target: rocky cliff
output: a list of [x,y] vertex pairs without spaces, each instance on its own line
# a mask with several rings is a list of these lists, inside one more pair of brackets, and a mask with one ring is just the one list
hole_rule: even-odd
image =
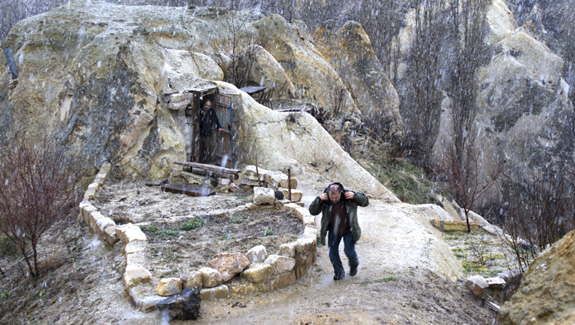
[[[158,178],[167,177],[175,167],[173,162],[185,160],[190,150],[189,135],[183,113],[191,95],[216,91],[228,97],[233,105],[234,155],[237,163],[254,163],[257,156],[262,167],[273,169],[298,168],[328,168],[345,183],[359,185],[364,192],[393,200],[397,199],[345,153],[316,120],[306,113],[279,113],[262,106],[231,84],[223,82],[236,66],[230,60],[243,64],[251,59],[251,69],[247,69],[247,81],[275,88],[274,97],[303,100],[329,111],[336,93],[342,90],[346,100],[341,112],[358,117],[363,116],[339,73],[317,49],[302,25],[290,24],[279,15],[264,16],[253,11],[231,11],[219,8],[185,7],[123,6],[102,2],[73,1],[69,4],[46,13],[18,22],[1,46],[11,48],[19,70],[19,77],[13,81],[4,56],[0,60],[3,69],[0,79],[0,109],[4,117],[0,136],[4,141],[25,131],[34,137],[47,133],[84,158],[87,165],[97,166],[106,161],[115,162],[118,172],[128,176]],[[395,99],[379,105],[381,110],[394,112]],[[395,113],[390,123],[401,125],[401,118]],[[363,94],[366,101],[372,101],[376,93]],[[389,83],[384,88],[394,89]]]
[[[530,31],[518,26],[514,16],[503,0],[494,0],[487,9],[486,18],[488,30],[485,41],[487,47],[493,50],[488,63],[480,68],[475,79],[477,112],[472,124],[476,133],[475,147],[480,149],[480,179],[488,179],[499,165],[505,162],[507,166],[506,174],[510,176],[505,182],[517,182],[526,181],[526,175],[537,175],[541,173],[552,173],[567,172],[574,163],[574,152],[572,124],[575,117],[572,103],[569,98],[569,86],[564,78],[565,61],[545,44],[536,38]],[[433,161],[438,162],[444,160],[445,152],[453,138],[450,98],[444,98],[438,134],[433,147]],[[497,187],[493,187],[491,193],[483,198],[479,206],[485,206],[501,200],[501,194]]]

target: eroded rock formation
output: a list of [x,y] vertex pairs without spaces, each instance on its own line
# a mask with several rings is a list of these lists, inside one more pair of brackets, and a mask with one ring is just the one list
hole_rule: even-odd
[[[185,127],[186,119],[184,112],[189,106],[191,95],[215,90],[230,97],[233,108],[235,162],[254,164],[257,153],[261,167],[279,170],[289,167],[302,169],[312,166],[331,169],[344,182],[362,184],[359,190],[396,199],[348,156],[315,119],[306,114],[285,114],[272,111],[260,105],[233,86],[222,81],[229,72],[230,53],[236,55],[240,66],[250,49],[254,49],[254,64],[248,74],[248,83],[275,87],[274,98],[297,98],[331,111],[336,91],[342,90],[346,98],[343,113],[362,116],[345,84],[338,73],[315,47],[303,24],[290,24],[279,15],[266,16],[250,11],[229,11],[222,8],[130,6],[120,6],[104,2],[93,2],[88,6],[82,0],[73,2],[44,14],[21,21],[8,36],[2,47],[12,47],[21,75],[14,83],[3,56],[0,63],[5,68],[0,79],[0,109],[4,116],[1,138],[8,139],[24,130],[34,137],[45,131],[85,159],[83,165],[96,166],[107,160],[113,162],[120,174],[136,177],[162,178],[172,174],[174,161],[183,161],[190,157],[190,130]],[[394,112],[396,104],[393,99],[378,106],[383,112]],[[378,95],[362,89],[362,99],[369,103],[378,102],[368,97]],[[248,48],[242,53],[233,50],[236,39]],[[363,40],[362,49],[371,54],[368,40]],[[395,115],[391,125],[401,125],[400,117]]]
[[573,271],[575,267],[575,232],[571,232],[535,259],[523,276],[520,287],[510,300],[502,307],[499,317],[501,324],[509,324],[540,323],[571,324],[575,322],[575,295],[573,295],[575,288]]

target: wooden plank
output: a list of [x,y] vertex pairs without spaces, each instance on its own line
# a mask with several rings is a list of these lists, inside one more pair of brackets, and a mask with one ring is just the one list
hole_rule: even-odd
[[258,86],[246,86],[248,87],[243,87],[238,90],[240,90],[249,94],[250,95],[252,95],[262,91],[266,89],[266,87]]
[[237,174],[241,172],[241,170],[227,168],[214,165],[200,163],[194,162],[186,162],[174,161],[174,164],[191,167],[211,171],[215,173],[222,174]]
[[181,185],[171,184],[165,184],[161,186],[162,191],[181,194],[185,194],[191,196],[210,196],[215,194],[215,191],[212,191],[207,188],[200,188]]

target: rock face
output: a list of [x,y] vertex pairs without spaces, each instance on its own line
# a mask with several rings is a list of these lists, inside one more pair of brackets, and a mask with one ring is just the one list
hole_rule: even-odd
[[[345,85],[335,70],[325,59],[313,44],[311,36],[306,33],[303,26],[291,25],[282,17],[278,15],[271,15],[253,23],[254,28],[258,30],[264,48],[278,61],[289,76],[296,89],[297,96],[305,100],[315,103],[321,107],[330,108],[334,106],[333,100],[340,89],[345,89]],[[350,95],[346,90],[345,97],[344,110],[348,112],[356,111],[357,109]]]
[[[476,80],[478,112],[472,124],[477,128],[474,132],[478,135],[475,145],[480,151],[480,179],[488,179],[505,159],[510,167],[505,172],[510,177],[505,182],[523,179],[526,173],[533,174],[544,171],[559,171],[573,168],[574,154],[570,124],[574,117],[573,106],[568,97],[569,87],[563,76],[565,65],[563,59],[553,52],[528,29],[519,26],[504,0],[490,1],[486,12],[487,32],[484,43],[492,52],[491,58],[479,69]],[[433,119],[440,124],[429,133],[432,148],[431,163],[439,166],[440,162],[445,160],[446,152],[453,140],[451,105],[451,98],[444,92],[439,119]],[[415,20],[412,13],[406,16],[406,26],[398,40],[402,55],[406,54],[415,40]],[[498,202],[501,194],[496,185],[477,203],[483,206]],[[414,125],[418,119],[405,109],[400,112],[406,124],[406,129],[416,131]],[[400,65],[396,84],[403,100],[412,93],[402,91],[404,82]],[[440,58],[441,69],[451,70],[449,59]],[[441,46],[450,47],[449,39]]]
[[365,120],[377,125],[376,129],[379,134],[384,134],[399,142],[403,138],[404,128],[403,122],[399,112],[399,98],[395,89],[384,72],[381,64],[374,52],[369,38],[360,23],[350,21],[338,30],[333,30],[333,21],[329,21],[318,28],[314,34],[314,39],[318,48],[342,78],[350,91],[356,106],[362,111]]
[[293,83],[278,61],[264,48],[258,45],[252,45],[242,52],[242,56],[240,58],[240,66],[247,69],[251,61],[251,67],[248,76],[248,84],[263,86],[273,90],[272,97],[274,99],[289,99],[294,97],[296,92]]
[[[99,166],[105,161],[113,162],[117,175],[157,179],[166,178],[174,169],[173,161],[184,161],[190,153],[190,133],[182,121],[191,92],[198,89],[216,89],[220,94],[230,96],[233,109],[235,163],[254,164],[257,150],[261,167],[283,171],[290,166],[294,175],[315,164],[319,168],[333,168],[333,176],[352,186],[351,180],[363,185],[359,189],[373,196],[385,196],[394,201],[395,197],[351,159],[310,115],[272,112],[263,107],[228,83],[222,82],[229,57],[223,54],[229,52],[234,37],[239,37],[243,45],[254,39],[261,39],[260,45],[250,45],[256,50],[255,61],[250,74],[250,82],[276,88],[278,97],[302,99],[329,110],[333,108],[335,94],[342,89],[346,104],[341,111],[357,117],[361,114],[341,77],[317,49],[302,24],[290,24],[278,15],[265,17],[255,12],[198,7],[180,8],[145,6],[125,6],[102,2],[73,1],[68,5],[22,21],[15,26],[1,46],[11,47],[21,75],[16,83],[11,83],[10,69],[3,69],[0,78],[0,112],[3,117],[0,129],[0,145],[22,129],[34,137],[45,131],[84,160],[78,163],[83,166]],[[237,25],[237,34],[232,34],[225,22]],[[0,55],[0,66],[6,67],[6,59]],[[363,50],[368,54],[368,42],[364,39]]]
[[[316,168],[323,171],[327,170],[331,178],[339,180],[348,188],[353,188],[370,196],[379,198],[392,202],[399,202],[396,196],[388,190],[346,153],[320,124],[310,114],[288,114],[270,110],[254,103],[254,99],[245,94],[241,94],[242,105],[240,113],[245,124],[253,127],[242,129],[239,137],[253,140],[244,142],[243,153],[239,158],[249,163],[255,163],[256,151],[259,165],[271,170],[283,170],[292,169],[292,175],[297,176],[296,172],[301,172],[308,168]],[[294,141],[286,141],[286,139],[294,139]]]
[[500,324],[538,323],[543,324],[571,324],[575,322],[575,297],[573,293],[575,289],[574,273],[575,265],[575,232],[571,232],[544,252],[532,262],[527,271],[523,276],[520,287],[512,297],[502,308],[499,315]]

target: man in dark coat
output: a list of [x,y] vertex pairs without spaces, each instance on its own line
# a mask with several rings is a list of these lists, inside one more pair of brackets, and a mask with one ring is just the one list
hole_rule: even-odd
[[216,149],[216,143],[213,139],[213,129],[216,128],[220,131],[225,131],[221,126],[216,113],[211,106],[212,104],[210,100],[207,100],[204,104],[200,112],[198,117],[199,125],[200,147],[200,155],[199,159],[201,163],[210,163],[213,156],[213,153]]
[[349,262],[351,276],[356,275],[359,261],[355,248],[355,243],[361,238],[361,230],[359,226],[357,215],[357,206],[366,207],[369,203],[368,198],[362,193],[345,190],[341,183],[332,183],[310,205],[309,210],[312,215],[322,214],[320,236],[321,243],[325,246],[325,236],[328,231],[328,247],[330,260],[334,268],[334,280],[339,280],[345,277],[345,273],[339,253],[339,244],[343,238],[344,243],[344,252],[348,258]]

